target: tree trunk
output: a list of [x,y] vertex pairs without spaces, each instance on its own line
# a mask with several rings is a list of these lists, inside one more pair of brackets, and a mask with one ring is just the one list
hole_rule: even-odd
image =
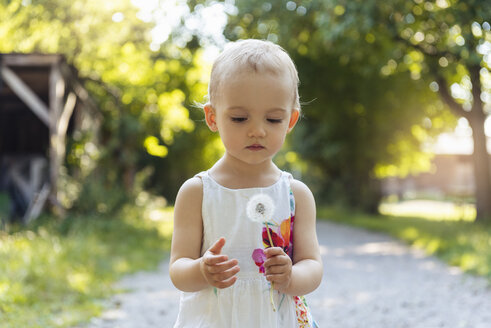
[[436,69],[432,69],[440,87],[439,91],[443,100],[456,115],[465,117],[469,122],[472,129],[474,147],[474,151],[472,156],[474,172],[475,186],[476,212],[476,221],[487,222],[491,222],[491,173],[490,169],[489,156],[487,151],[486,138],[484,127],[486,116],[483,110],[483,103],[480,96],[482,91],[480,79],[480,65],[469,66],[468,68],[472,86],[473,105],[471,111],[465,111],[462,106],[455,101],[450,94],[448,85],[443,77],[438,73]]
[[474,119],[475,114],[471,115],[470,126],[472,127],[473,133],[474,151],[472,155],[473,159],[475,186],[476,210],[477,214],[476,221],[486,221],[491,222],[491,191],[489,159],[486,146],[486,137],[484,133],[484,127],[481,119]]
[[483,104],[480,96],[481,92],[480,83],[480,73],[478,69],[470,69],[470,75],[473,86],[473,106],[471,111],[468,116],[469,122],[473,132],[473,141],[474,145],[473,160],[475,183],[476,211],[476,221],[487,222],[491,222],[491,174],[484,127],[486,116],[483,110]]
[[368,196],[368,200],[365,206],[366,211],[371,214],[379,214],[379,206],[381,202],[382,198],[382,185],[381,180],[374,177],[370,177],[367,189],[368,188],[369,195]]

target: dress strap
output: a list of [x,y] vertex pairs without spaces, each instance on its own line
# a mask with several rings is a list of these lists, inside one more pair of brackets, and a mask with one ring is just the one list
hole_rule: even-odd
[[205,192],[205,190],[209,189],[210,181],[210,177],[208,173],[208,171],[203,171],[194,175],[194,177],[201,179],[201,180],[203,187],[203,192]]
[[207,179],[209,178],[209,174],[208,171],[202,171],[194,175],[194,177],[201,178],[199,179],[203,180],[203,182]]
[[292,179],[293,181],[293,177],[291,173],[285,171],[281,171],[281,178],[284,178],[288,180],[289,183]]
[[194,177],[202,178],[206,175],[207,175],[208,172],[206,171],[202,171],[194,175]]
[[295,215],[295,200],[291,186],[291,183],[294,178],[293,177],[291,173],[284,171],[282,171],[281,179],[287,184],[289,193],[289,197],[290,213],[291,217],[294,217]]

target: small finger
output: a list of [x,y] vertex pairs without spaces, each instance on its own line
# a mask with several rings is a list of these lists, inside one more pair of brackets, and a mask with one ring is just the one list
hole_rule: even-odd
[[204,258],[204,263],[207,265],[216,265],[219,263],[220,263],[224,262],[228,260],[228,256],[224,255],[212,255],[208,253]]
[[225,238],[221,237],[208,249],[208,251],[214,254],[220,254],[220,253],[222,249],[225,244]]
[[266,272],[264,272],[268,275],[279,274],[284,274],[288,272],[289,271],[287,267],[283,266],[272,266],[267,268],[266,267]]
[[236,282],[237,278],[238,277],[234,276],[233,277],[227,280],[223,281],[217,282],[214,286],[221,289],[227,288],[231,286]]
[[236,266],[226,271],[218,273],[212,275],[213,279],[217,282],[225,281],[236,275],[240,270],[240,267]]
[[277,255],[281,255],[285,254],[285,253],[282,248],[278,247],[271,247],[266,249],[265,248],[264,252],[267,258],[272,257]]
[[236,259],[232,259],[234,260],[231,260],[223,262],[213,265],[208,265],[208,271],[213,274],[223,272],[232,268],[238,264],[238,262]]
[[285,256],[276,256],[269,258],[264,262],[264,266],[266,267],[278,265],[288,265],[291,261],[291,259]]

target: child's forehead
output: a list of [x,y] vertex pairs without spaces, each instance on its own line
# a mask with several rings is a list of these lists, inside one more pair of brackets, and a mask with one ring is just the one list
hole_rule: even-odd
[[[285,107],[290,108],[296,107],[297,83],[296,75],[292,74],[288,66],[254,65],[250,63],[240,62],[235,61],[235,65],[231,65],[231,61],[226,63],[222,62],[212,73],[209,89],[210,95],[210,102],[214,107],[221,106],[226,102],[230,102],[232,98],[234,103],[240,99],[241,102],[254,101],[260,93],[264,101],[269,103],[274,102],[288,103]],[[271,91],[278,91],[275,93]]]
[[214,106],[218,108],[225,109],[233,108],[242,110],[259,109],[264,110],[281,109],[288,111],[293,108],[294,96],[294,90],[292,90],[292,85],[289,80],[283,77],[270,74],[247,73],[234,76],[223,83],[216,95],[214,102]]
[[288,81],[293,80],[289,76],[286,70],[281,71],[265,70],[261,71],[257,71],[245,68],[231,70],[223,74],[220,84],[222,87],[228,85],[232,83],[239,83],[245,79],[251,80],[260,79],[264,77],[267,77],[284,81],[286,80]]

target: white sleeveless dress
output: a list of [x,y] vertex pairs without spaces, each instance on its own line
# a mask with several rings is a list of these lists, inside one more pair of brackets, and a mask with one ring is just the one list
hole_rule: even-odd
[[225,237],[226,243],[222,250],[229,258],[238,260],[240,268],[235,284],[226,289],[207,288],[198,292],[181,292],[180,309],[174,328],[285,328],[318,327],[313,321],[304,298],[285,295],[275,290],[273,295],[276,311],[274,311],[270,301],[270,283],[266,280],[259,253],[270,244],[265,224],[251,220],[247,215],[246,208],[248,201],[257,194],[267,194],[274,202],[274,213],[269,227],[274,246],[282,247],[289,256],[293,257],[293,228],[295,209],[295,203],[290,185],[291,175],[283,171],[279,180],[271,186],[262,188],[230,189],[218,184],[206,171],[197,175],[203,181],[203,199],[202,208],[203,230],[202,255],[219,237]]

